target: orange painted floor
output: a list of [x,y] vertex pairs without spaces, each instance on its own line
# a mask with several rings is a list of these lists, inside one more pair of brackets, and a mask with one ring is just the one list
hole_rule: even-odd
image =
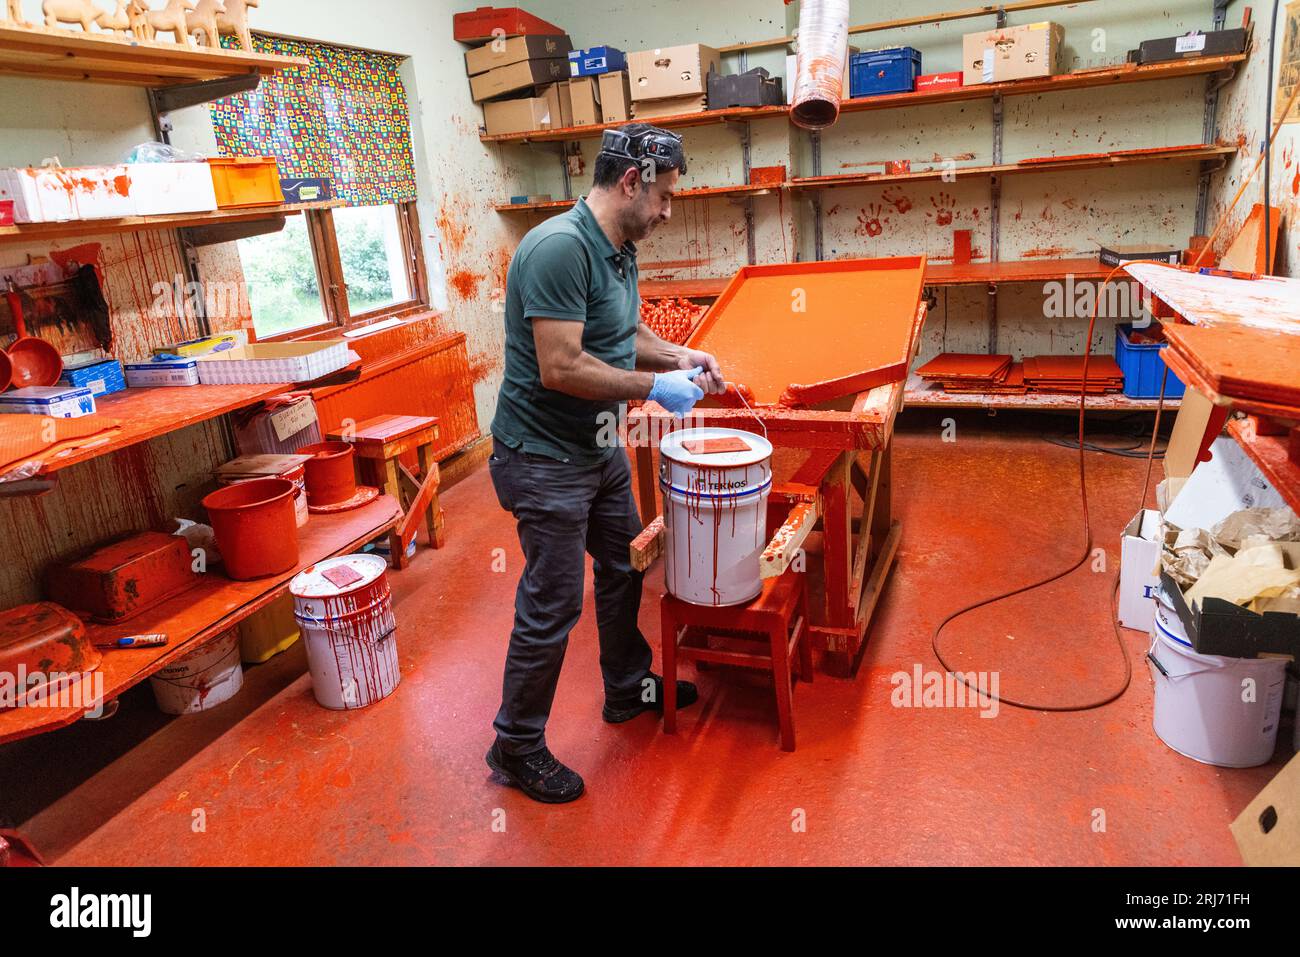
[[[940,441],[938,414],[914,412],[896,439],[894,488],[904,541],[857,679],[818,678],[796,692],[797,752],[778,750],[770,686],[714,670],[699,676],[703,701],[683,714],[680,734],[666,738],[650,714],[618,727],[603,724],[593,615],[585,615],[572,638],[549,732],[551,748],[585,776],[589,792],[572,806],[544,807],[490,781],[481,757],[490,743],[519,559],[511,521],[498,508],[485,470],[445,493],[449,547],[437,553],[422,547],[411,569],[394,576],[404,681],[394,696],[360,713],[334,713],[315,706],[303,669],[302,647],[249,671],[242,695],[206,714],[170,720],[155,711],[147,687],[125,696],[118,716],[0,748],[0,826],[20,825],[56,863],[85,865],[336,864],[945,864],[1226,865],[1240,863],[1227,825],[1290,755],[1283,743],[1270,767],[1220,770],[1180,757],[1151,731],[1152,685],[1142,660],[1146,636],[1125,632],[1135,679],[1120,701],[1092,713],[1052,714],[1003,708],[991,719],[974,710],[891,707],[891,674],[938,667],[929,649],[929,631],[946,610],[1060,566],[1078,553],[1075,454],[1040,441],[1036,431],[1053,420],[1034,418],[1023,432],[1007,416],[959,418],[955,444]],[[1078,701],[1113,688],[1122,671],[1109,619],[1110,575],[1088,571],[957,624],[945,641],[960,666],[1000,672],[1001,691],[1053,701]],[[1119,565],[1118,532],[1134,511],[1144,463],[1092,454],[1090,484],[1094,524],[1111,572]],[[657,648],[657,603],[646,601],[641,622]],[[662,574],[653,572],[646,593],[657,596]],[[502,548],[507,571],[491,571]],[[1289,717],[1278,740],[1291,741]]]

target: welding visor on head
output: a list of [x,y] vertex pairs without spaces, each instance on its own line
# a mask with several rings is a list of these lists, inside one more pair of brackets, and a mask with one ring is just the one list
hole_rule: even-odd
[[686,170],[686,162],[681,137],[671,132],[652,127],[636,133],[630,134],[616,129],[606,130],[603,134],[600,153],[631,160],[642,166],[646,160],[654,163],[657,172],[675,168],[684,174]]

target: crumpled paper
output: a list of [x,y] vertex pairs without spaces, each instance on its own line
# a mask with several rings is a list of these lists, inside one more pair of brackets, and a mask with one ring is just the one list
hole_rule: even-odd
[[1210,529],[1181,529],[1166,525],[1162,550],[1162,567],[1181,587],[1189,604],[1198,604],[1208,597],[1221,598],[1256,612],[1273,611],[1300,613],[1300,520],[1290,508],[1248,508],[1231,514]]

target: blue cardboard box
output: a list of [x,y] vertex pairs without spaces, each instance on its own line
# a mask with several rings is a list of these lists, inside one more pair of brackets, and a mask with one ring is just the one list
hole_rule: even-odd
[[59,380],[59,385],[81,388],[89,388],[94,396],[104,396],[127,389],[121,361],[114,359],[95,359],[73,365],[66,365]]
[[625,52],[609,46],[597,46],[583,50],[573,50],[568,53],[570,76],[592,76],[626,69]]
[[922,61],[921,52],[909,46],[850,54],[850,89],[852,98],[914,91],[916,78],[922,74],[921,65]]

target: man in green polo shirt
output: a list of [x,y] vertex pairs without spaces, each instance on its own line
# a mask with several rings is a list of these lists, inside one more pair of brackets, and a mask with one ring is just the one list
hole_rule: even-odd
[[[515,516],[526,564],[517,588],[514,621],[505,667],[502,703],[494,723],[497,738],[485,758],[490,767],[536,800],[557,804],[577,799],[585,790],[582,778],[551,755],[543,736],[569,636],[583,609],[585,553],[593,557],[596,611],[605,699],[603,719],[616,724],[648,710],[662,711],[661,679],[650,671],[652,652],[637,624],[643,577],[631,567],[628,546],[641,527],[632,493],[628,455],[608,438],[622,401],[648,398],[683,416],[705,392],[723,392],[723,375],[713,355],[663,341],[640,321],[635,243],[670,218],[672,195],[685,164],[679,136],[641,123],[606,132],[595,165],[592,190],[570,210],[530,230],[516,250],[506,278],[504,377],[492,426],[494,449],[488,464],[499,502]],[[678,703],[685,706],[698,699],[694,684],[678,682]]]

